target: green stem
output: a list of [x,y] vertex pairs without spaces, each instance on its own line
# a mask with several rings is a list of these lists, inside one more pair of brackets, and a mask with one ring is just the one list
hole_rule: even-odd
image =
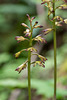
[[[55,20],[53,20],[53,26],[54,32],[53,30],[54,38],[54,100],[56,100],[56,76],[57,72],[56,59],[56,31]],[[53,19],[55,16],[55,0],[53,0],[53,12],[54,10],[53,15]]]
[[[31,60],[31,51],[28,51],[28,92],[29,100],[31,100],[31,87],[30,76],[30,72]],[[32,45],[32,30],[33,32],[32,28],[32,24],[31,27],[31,35],[29,45],[30,48]]]

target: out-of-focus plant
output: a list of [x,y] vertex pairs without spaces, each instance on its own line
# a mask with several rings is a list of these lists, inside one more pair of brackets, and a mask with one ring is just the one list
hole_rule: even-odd
[[[31,100],[31,89],[30,76],[30,69],[32,63],[34,67],[35,66],[37,65],[35,64],[41,65],[39,66],[45,67],[45,65],[44,64],[47,59],[44,57],[38,54],[36,49],[32,46],[32,42],[35,41],[41,42],[41,43],[45,42],[46,43],[45,39],[41,36],[41,34],[37,36],[34,38],[32,38],[33,30],[33,29],[37,28],[41,28],[44,26],[40,25],[36,25],[39,23],[36,21],[33,26],[32,22],[35,18],[36,17],[29,18],[31,17],[27,14],[28,19],[30,23],[30,27],[29,27],[24,23],[20,24],[25,27],[26,27],[26,31],[24,31],[25,37],[21,36],[16,36],[15,38],[18,42],[18,43],[22,41],[27,40],[29,43],[29,48],[24,49],[20,51],[15,54],[15,57],[18,58],[20,54],[24,51],[28,51],[28,60],[27,60],[16,69],[16,71],[20,72],[19,73],[24,69],[27,67],[27,62],[28,64],[28,88],[29,100]],[[31,62],[31,56],[34,56],[32,55],[36,55],[41,59],[39,61]],[[34,51],[36,53],[31,53]]]
[[[55,2],[59,0],[42,0],[42,3],[40,4],[44,4],[44,6],[48,8],[48,18],[52,23],[53,27],[52,25],[52,28],[45,29],[43,32],[46,34],[51,31],[53,30],[54,40],[54,100],[56,100],[56,81],[57,77],[56,79],[57,71],[57,67],[56,54],[56,26],[62,26],[62,23],[66,23],[67,25],[67,19],[64,19],[59,16],[55,16],[56,10],[59,9],[63,9],[67,8],[67,3],[66,5],[67,1],[67,0],[64,0],[65,3],[57,7],[55,6]],[[51,20],[50,16],[52,13],[53,17]]]

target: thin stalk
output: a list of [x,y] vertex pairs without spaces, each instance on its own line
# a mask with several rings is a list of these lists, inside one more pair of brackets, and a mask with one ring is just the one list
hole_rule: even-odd
[[[30,72],[31,60],[31,51],[28,51],[28,92],[29,100],[31,100],[31,85],[30,76]],[[31,35],[29,45],[30,48],[32,45],[32,24],[31,27]]]
[[[56,59],[56,31],[55,20],[53,20],[53,26],[54,32],[53,30],[54,38],[54,100],[56,100],[56,76],[57,72]],[[55,0],[53,0],[53,19],[55,16]]]

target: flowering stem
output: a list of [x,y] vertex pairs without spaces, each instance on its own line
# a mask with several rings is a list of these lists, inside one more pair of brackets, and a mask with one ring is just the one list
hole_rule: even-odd
[[[56,100],[56,76],[57,72],[56,59],[56,31],[55,20],[53,20],[53,26],[54,32],[53,30],[54,38],[54,100]],[[55,16],[55,0],[53,0],[53,19]]]
[[[28,92],[29,100],[31,100],[31,87],[30,76],[30,72],[31,60],[31,51],[28,51]],[[30,48],[32,45],[32,24],[31,27],[31,35],[29,45]]]

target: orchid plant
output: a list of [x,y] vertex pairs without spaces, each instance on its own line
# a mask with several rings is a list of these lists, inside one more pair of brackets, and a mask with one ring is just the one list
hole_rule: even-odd
[[[53,24],[52,28],[48,28],[43,31],[43,33],[44,31],[46,35],[47,33],[53,31],[54,39],[54,100],[56,100],[56,85],[57,81],[56,83],[57,77],[56,79],[57,73],[57,67],[56,54],[56,26],[62,26],[62,22],[63,23],[67,24],[67,19],[64,19],[59,16],[55,16],[57,15],[55,14],[57,9],[66,9],[67,7],[67,0],[64,0],[65,3],[61,5],[56,7],[55,4],[56,1],[59,1],[57,0],[42,0],[42,3],[40,4],[44,4],[44,6],[48,8],[48,18],[52,23]],[[51,13],[53,16],[53,18],[50,18]]]
[[[32,36],[33,32],[34,29],[36,28],[40,28],[44,27],[41,25],[37,25],[38,23],[38,21],[35,22],[34,25],[32,23],[35,18],[36,17],[29,18],[31,17],[27,14],[28,19],[30,24],[30,27],[29,27],[24,23],[20,24],[25,27],[26,27],[26,30],[24,32],[25,36],[24,37],[22,36],[16,36],[15,39],[19,42],[17,43],[24,41],[25,40],[29,42],[29,47],[25,49],[18,51],[20,52],[15,53],[15,57],[18,58],[20,54],[24,51],[28,52],[28,60],[27,60],[17,68],[16,69],[15,71],[18,71],[19,73],[24,69],[27,67],[27,62],[28,64],[28,88],[29,100],[31,100],[31,88],[30,75],[30,68],[32,63],[34,67],[35,66],[37,65],[35,64],[41,65],[39,66],[45,67],[45,62],[47,59],[41,55],[39,55],[36,49],[32,46],[32,42],[35,41],[43,43],[43,42],[46,43],[46,41],[41,35],[41,34],[33,38]],[[39,61],[31,62],[31,56],[34,56],[32,55],[36,55],[41,59]],[[31,53],[34,51],[36,53]],[[46,32],[48,31],[47,29]]]

